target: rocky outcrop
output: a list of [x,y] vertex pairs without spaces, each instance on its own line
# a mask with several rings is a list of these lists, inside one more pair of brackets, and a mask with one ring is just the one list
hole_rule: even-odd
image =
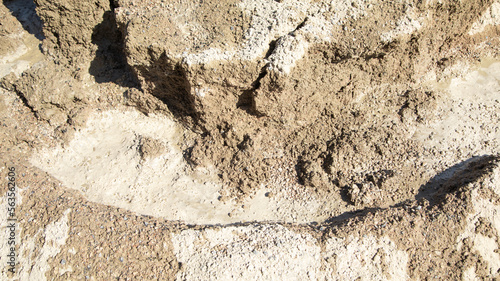
[[98,47],[95,43],[93,35],[95,34],[99,25],[108,21],[112,13],[111,2],[107,0],[75,1],[54,0],[36,0],[37,12],[43,21],[44,27],[43,29],[46,39],[44,43],[46,49],[63,62],[76,65],[84,63],[94,56]]
[[[351,170],[342,159],[348,158],[358,163],[379,163],[387,156],[392,163],[409,158],[408,151],[418,152],[419,148],[408,142],[407,136],[414,125],[431,120],[438,93],[427,86],[426,81],[442,77],[444,68],[463,55],[462,51],[474,40],[467,34],[471,26],[489,6],[489,2],[463,3],[348,1],[275,1],[253,0],[213,2],[148,0],[144,1],[117,1],[116,18],[123,36],[127,61],[137,74],[143,90],[159,98],[184,122],[205,132],[191,151],[190,159],[194,164],[215,163],[222,171],[222,179],[233,179],[241,189],[256,185],[270,173],[265,167],[275,166],[280,160],[296,162],[300,182],[318,187],[348,184],[354,175],[338,177],[338,172]],[[395,142],[386,153],[379,141],[392,138]],[[388,152],[395,149],[402,159]],[[247,168],[256,165],[264,167],[256,170]]]
[[[374,1],[263,1],[255,0],[215,2],[179,1],[148,1],[117,1],[116,16],[124,37],[128,62],[136,71],[144,89],[163,100],[179,115],[192,117],[210,132],[223,122],[248,119],[252,116],[263,117],[296,128],[312,122],[333,105],[348,105],[378,85],[405,80],[406,88],[397,90],[403,92],[416,88],[430,70],[436,69],[437,62],[450,55],[439,51],[466,33],[488,4],[420,4],[416,2],[386,3]],[[454,11],[446,19],[438,12],[445,9]],[[451,18],[455,23],[451,26],[447,23]]]
[[[444,80],[455,62],[472,59],[471,53],[495,55],[499,51],[487,46],[481,49],[474,47],[499,30],[490,26],[478,33],[470,34],[473,23],[493,12],[492,1],[464,3],[458,2],[410,1],[396,2],[355,0],[349,1],[281,1],[259,0],[227,1],[177,1],[145,0],[87,1],[69,4],[63,1],[37,1],[38,10],[45,24],[46,46],[59,52],[71,64],[90,62],[105,65],[121,58],[111,55],[123,51],[127,63],[138,80],[142,92],[163,102],[176,117],[199,134],[185,156],[194,165],[215,165],[220,171],[220,178],[233,188],[228,195],[246,194],[261,184],[268,182],[275,168],[281,165],[295,166],[295,176],[301,184],[323,190],[349,189],[353,186],[363,187],[370,175],[387,171],[402,174],[411,182],[417,181],[413,187],[394,186],[389,180],[376,184],[381,188],[392,185],[390,193],[400,189],[397,201],[414,192],[422,173],[412,159],[418,158],[423,149],[408,138],[417,125],[431,121],[442,95],[429,81]],[[148,113],[161,107],[157,102],[137,100],[139,90],[129,90],[125,96],[130,102]],[[99,60],[99,49],[104,58]]]

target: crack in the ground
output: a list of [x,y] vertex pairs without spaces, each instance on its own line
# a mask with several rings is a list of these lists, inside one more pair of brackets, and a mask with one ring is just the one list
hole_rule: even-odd
[[310,17],[305,17],[303,21],[300,22],[302,23],[299,23],[293,31],[288,34],[293,34],[297,31],[301,29],[303,27],[304,27],[309,18]]
[[21,92],[20,92],[16,90],[15,92],[16,94],[27,108],[34,114],[34,116],[38,118],[38,114],[34,107],[30,105],[28,101]]
[[26,98],[22,92],[16,89],[14,85],[9,85],[7,81],[2,81],[4,82],[0,83],[0,88],[1,88],[7,91],[14,92],[19,99],[21,100],[25,107],[27,107],[34,115],[34,116],[38,118],[38,114],[36,109],[32,106],[31,106]]

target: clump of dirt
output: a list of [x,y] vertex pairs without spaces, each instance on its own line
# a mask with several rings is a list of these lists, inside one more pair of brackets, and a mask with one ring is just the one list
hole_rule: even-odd
[[161,141],[154,139],[146,137],[142,137],[140,141],[139,150],[140,155],[142,159],[143,159],[153,158],[164,153],[167,148],[165,146]]

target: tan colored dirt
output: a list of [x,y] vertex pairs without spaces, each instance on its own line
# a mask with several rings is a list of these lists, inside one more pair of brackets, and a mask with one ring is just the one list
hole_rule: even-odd
[[[429,85],[432,81],[448,79],[450,74],[445,69],[456,61],[474,62],[475,57],[496,56],[496,47],[485,50],[469,50],[475,41],[489,36],[485,34],[470,36],[466,33],[475,21],[485,23],[480,19],[488,4],[426,3],[371,3],[367,1],[330,3],[302,1],[263,2],[247,0],[237,4],[230,2],[205,3],[145,1],[118,1],[116,10],[118,23],[123,34],[127,61],[137,74],[143,89],[164,101],[173,113],[190,126],[203,132],[186,156],[193,165],[215,165],[220,171],[221,179],[228,188],[224,199],[250,195],[261,184],[268,185],[275,166],[295,166],[292,180],[323,193],[339,193],[343,189],[360,188],[365,179],[396,174],[401,175],[396,182],[415,183],[402,185],[388,181],[382,189],[392,195],[380,199],[389,205],[410,198],[425,180],[423,174],[429,169],[419,167],[413,159],[424,152],[410,137],[415,127],[432,120],[436,105],[445,93]],[[228,11],[225,17],[205,17],[212,10]],[[491,36],[490,46],[496,46],[498,36]],[[228,25],[234,32],[219,30]],[[384,185],[385,179],[377,179],[377,185]],[[175,16],[178,10],[187,11],[181,16]],[[224,44],[220,46],[221,36],[225,36]]]
[[[0,280],[337,280],[495,280],[499,278],[500,114],[499,1],[381,1],[369,0],[307,1],[272,0],[188,1],[137,0],[95,1],[35,0],[36,11],[43,24],[43,35],[31,0],[11,0],[0,3],[0,175]],[[16,167],[16,274],[8,271],[8,167]]]

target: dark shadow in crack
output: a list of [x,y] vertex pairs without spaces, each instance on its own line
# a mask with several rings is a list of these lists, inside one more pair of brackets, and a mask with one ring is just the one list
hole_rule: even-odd
[[115,16],[113,11],[106,11],[103,16],[103,21],[98,25],[95,28],[92,35],[92,43],[98,46],[95,58],[91,63],[89,70],[89,72],[94,78],[97,83],[103,83],[112,82],[124,87],[129,87],[138,88],[138,83],[136,77],[130,68],[127,63],[125,54],[123,50],[123,42],[121,33],[118,28],[116,21]]
[[[429,180],[426,184],[421,186],[418,193],[415,197],[415,201],[427,200],[430,208],[441,203],[445,200],[447,194],[454,193],[458,191],[469,184],[478,180],[482,177],[491,173],[493,169],[500,164],[500,155],[484,155],[470,158],[451,167],[438,174]],[[385,209],[402,207],[412,201],[411,199],[398,203],[387,208],[372,207],[344,213],[338,216],[327,219],[323,222],[330,225],[338,225],[343,223],[352,218],[365,216],[370,213],[375,213]]]
[[476,181],[485,175],[489,174],[495,166],[497,166],[500,159],[500,155],[483,155],[474,157],[454,165],[433,177],[426,184],[421,186],[418,193],[415,198],[417,200],[425,199],[429,201],[431,207],[432,206],[441,202],[446,194],[454,192],[470,183]]
[[13,16],[15,16],[25,30],[29,33],[35,36],[37,39],[41,40],[45,39],[42,28],[43,25],[42,21],[36,13],[36,6],[33,0],[4,0],[3,3],[11,12]]
[[[92,43],[98,47],[95,57],[91,63],[89,71],[97,83],[114,83],[122,87],[135,88],[149,93],[165,104],[172,113],[182,124],[190,126],[198,121],[199,117],[194,108],[194,99],[190,94],[191,89],[185,74],[180,65],[173,63],[166,55],[153,48],[148,48],[148,54],[154,63],[148,66],[136,66],[133,70],[128,63],[125,49],[125,45],[122,31],[119,29],[114,12],[115,6],[113,1],[111,1],[111,10],[104,13],[102,22],[94,28],[92,36]],[[140,85],[138,78],[140,75],[149,83],[145,83],[148,88],[144,89],[144,85]]]
[[150,81],[151,88],[146,90],[164,103],[177,120],[188,127],[192,127],[200,121],[200,116],[195,107],[195,99],[191,92],[191,86],[187,79],[187,75],[181,65],[171,60],[163,50],[158,56],[156,50],[150,49],[148,51],[151,58],[152,64],[148,66],[137,66],[136,70],[146,81]]
[[256,111],[255,98],[255,92],[260,88],[261,84],[261,80],[268,74],[267,70],[267,66],[264,66],[261,71],[261,72],[255,81],[251,84],[252,88],[247,90],[244,90],[240,96],[236,105],[239,108],[245,110],[249,114],[258,117],[262,117],[263,115]]

